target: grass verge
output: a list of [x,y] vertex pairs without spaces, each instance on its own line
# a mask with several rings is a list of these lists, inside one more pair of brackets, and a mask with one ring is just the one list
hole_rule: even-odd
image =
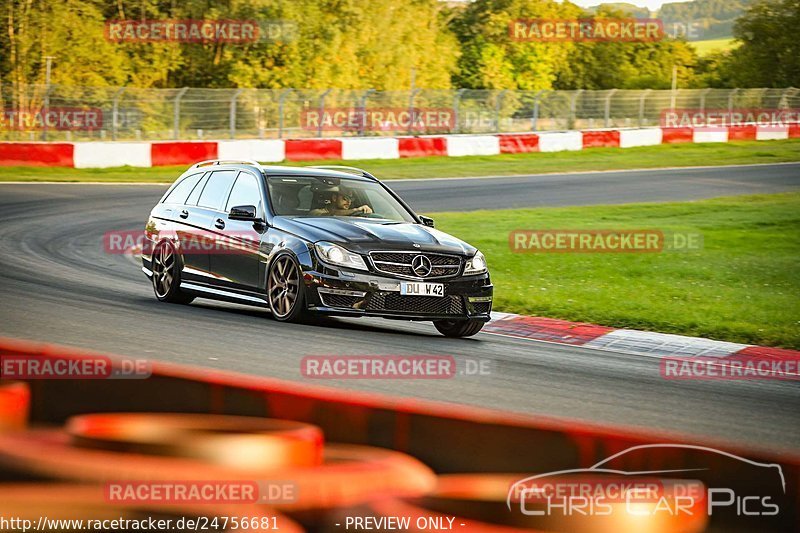
[[[725,165],[800,161],[800,138],[780,141],[751,141],[726,143],[674,144],[629,148],[594,148],[582,151],[457,157],[434,157],[391,160],[325,161],[286,164],[296,166],[331,164],[343,164],[365,168],[382,179],[507,175],[564,172],[654,168],[658,167]],[[119,182],[172,182],[187,166],[147,168],[120,167],[101,169],[85,169],[42,167],[0,167],[0,181]]]
[[[733,197],[691,202],[569,208],[547,208],[436,214],[437,227],[479,247],[487,257],[496,289],[495,310],[738,342],[800,349],[800,278],[797,265],[800,258],[800,193]],[[636,254],[584,253],[511,253],[508,242],[509,232],[516,229],[654,229],[702,233],[704,246],[700,251]]]

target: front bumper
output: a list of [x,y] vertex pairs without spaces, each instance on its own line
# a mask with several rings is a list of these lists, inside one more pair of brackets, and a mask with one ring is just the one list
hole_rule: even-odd
[[474,276],[464,276],[447,279],[431,279],[426,281],[444,284],[445,297],[399,295],[401,280],[369,272],[341,271],[323,266],[319,270],[304,272],[308,307],[310,311],[328,315],[345,316],[370,316],[410,320],[470,320],[489,321],[493,295],[493,288],[488,273]]

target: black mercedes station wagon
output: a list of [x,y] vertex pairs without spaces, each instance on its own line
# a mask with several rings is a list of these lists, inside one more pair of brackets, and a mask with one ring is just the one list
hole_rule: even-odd
[[340,316],[374,316],[394,319],[431,321],[440,333],[454,338],[475,335],[490,318],[493,290],[484,255],[471,245],[433,228],[433,219],[415,214],[401,198],[368,172],[350,167],[297,167],[261,166],[257,162],[216,160],[197,163],[178,178],[151,212],[145,231],[143,270],[152,281],[156,297],[164,302],[187,303],[199,297],[268,307],[278,321],[295,321],[313,313]]

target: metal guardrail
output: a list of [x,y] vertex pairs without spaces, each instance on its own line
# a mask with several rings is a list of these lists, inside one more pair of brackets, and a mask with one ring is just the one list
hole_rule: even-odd
[[[599,90],[554,91],[474,90],[467,89],[447,90],[416,89],[412,91],[269,89],[147,89],[123,87],[78,87],[54,86],[28,86],[25,90],[5,90],[0,98],[4,113],[21,110],[40,112],[58,108],[93,109],[101,118],[95,128],[15,127],[0,123],[0,140],[32,141],[37,140],[152,140],[253,139],[356,136],[389,136],[403,134],[485,133],[658,126],[663,111],[670,109],[768,109],[800,107],[800,88],[759,89]],[[452,119],[447,125],[433,130],[425,127],[393,128],[388,129],[356,127],[340,129],[310,127],[304,120],[304,113],[329,111],[334,109],[365,111],[384,109],[400,110],[421,109],[446,110]]]

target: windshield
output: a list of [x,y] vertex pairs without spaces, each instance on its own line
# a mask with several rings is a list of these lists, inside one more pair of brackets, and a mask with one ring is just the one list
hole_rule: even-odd
[[268,177],[269,193],[274,213],[279,216],[322,217],[357,217],[381,219],[406,222],[415,222],[413,216],[389,193],[378,183],[366,180],[315,176],[279,177]]

